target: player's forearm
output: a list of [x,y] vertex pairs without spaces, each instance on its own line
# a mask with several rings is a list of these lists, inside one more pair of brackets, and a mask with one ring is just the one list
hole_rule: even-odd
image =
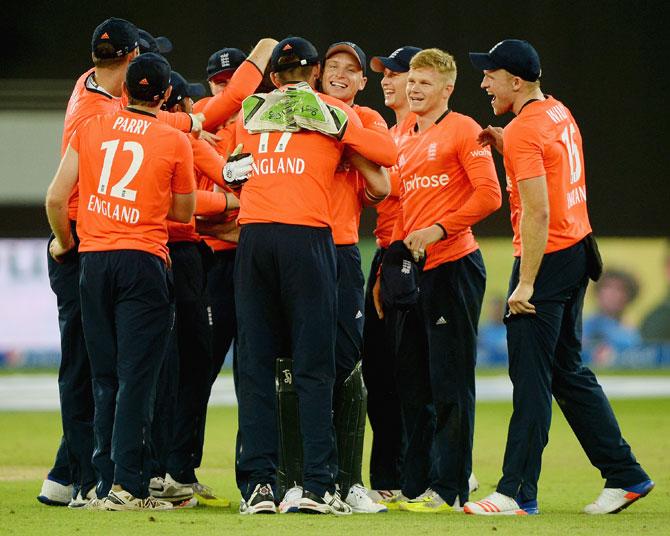
[[352,150],[371,161],[381,166],[390,167],[396,164],[397,158],[397,148],[391,136],[388,132],[381,132],[359,126],[349,121],[342,142],[348,145]]
[[390,183],[386,169],[371,162],[365,158],[357,154],[350,155],[350,161],[360,173],[364,180],[365,184],[365,192],[366,200],[372,205],[376,204],[386,198],[390,192]]
[[228,209],[228,200],[226,194],[222,192],[217,192],[200,190],[196,190],[196,201],[195,216],[212,216],[221,214]]
[[193,124],[192,120],[189,114],[182,112],[177,112],[171,113],[163,110],[159,110],[156,115],[159,120],[183,132],[188,133],[191,131]]
[[479,222],[500,208],[502,200],[500,188],[498,184],[487,180],[475,185],[474,190],[470,197],[456,211],[449,214],[438,222],[448,235],[453,235]]
[[534,284],[546,248],[548,237],[548,232],[549,214],[548,210],[542,207],[522,211],[520,223],[521,253],[520,274],[519,279],[520,283]]
[[47,194],[46,209],[48,221],[55,238],[62,248],[66,248],[72,243],[72,237],[68,213],[67,201],[54,199]]

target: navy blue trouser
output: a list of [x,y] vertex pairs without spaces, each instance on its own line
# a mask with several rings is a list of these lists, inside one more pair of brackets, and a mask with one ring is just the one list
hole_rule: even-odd
[[368,393],[367,413],[373,433],[370,461],[370,484],[373,489],[401,489],[401,469],[404,447],[404,439],[400,403],[397,391],[395,374],[396,362],[396,322],[397,310],[384,310],[384,319],[379,320],[374,304],[372,292],[385,250],[378,248],[372,262],[365,295],[365,301],[362,358],[363,374]]
[[337,329],[335,347],[336,374],[335,387],[335,393],[351,373],[361,357],[364,319],[364,278],[361,268],[361,261],[360,252],[357,245],[348,245],[344,246],[336,246],[337,264]]
[[334,492],[334,471],[330,464],[335,447],[332,413],[332,395],[335,377],[335,360],[334,353],[337,309],[336,278],[336,255],[330,229],[273,223],[273,224],[243,224],[235,263],[235,295],[238,330],[237,391],[238,395],[239,443],[236,464],[237,483],[243,497],[248,500],[256,485],[266,483],[275,486],[278,451],[277,412],[275,389],[275,360],[285,355],[293,358],[293,382],[298,396],[304,458],[304,488],[321,496],[327,491]]
[[[649,478],[637,462],[621,433],[613,411],[594,374],[582,364],[581,353],[582,306],[588,282],[584,244],[580,242],[569,248],[545,255],[537,276],[531,301],[535,305],[536,314],[505,316],[509,356],[509,374],[513,384],[513,412],[510,422],[503,466],[503,475],[496,489],[501,493],[525,501],[536,499],[542,452],[547,443],[551,418],[552,394],[592,464],[599,469],[608,487],[623,487],[639,483]],[[517,257],[510,280],[509,293],[518,285],[520,261]]]
[[[89,359],[87,354],[82,326],[79,287],[80,260],[76,248],[65,256],[62,263],[55,262],[47,252],[50,285],[57,298],[59,324],[61,343],[61,359],[58,378],[63,434],[53,467],[48,477],[63,484],[73,483],[75,496],[81,488],[85,493],[96,484],[97,478],[91,460],[93,449],[93,424],[94,406]],[[75,223],[71,222],[72,233],[78,246]]]
[[211,387],[212,354],[211,347],[212,335],[205,292],[205,276],[202,257],[198,244],[193,242],[168,243],[172,262],[176,316],[175,328],[172,337],[174,350],[178,357],[176,365],[178,381],[178,388],[172,426],[173,434],[170,439],[166,469],[175,480],[184,483],[196,483],[195,469],[201,465],[204,439],[204,424]]
[[[207,299],[211,310],[212,326],[212,371],[211,382],[213,383],[218,375],[224,363],[226,355],[236,335],[237,327],[235,307],[234,272],[236,249],[215,251],[212,264],[207,272],[206,291]],[[233,353],[237,352],[234,346]]]
[[153,412],[158,374],[164,358],[169,332],[173,321],[170,293],[165,264],[159,257],[142,251],[121,250],[83,253],[81,257],[80,287],[83,325],[91,366],[95,404],[95,446],[93,462],[100,476],[97,492],[99,498],[106,495],[113,484],[118,484],[135,497],[147,498],[152,460],[150,448]]
[[468,479],[472,469],[472,456],[475,403],[476,334],[485,287],[486,274],[481,253],[477,250],[462,258],[423,272],[420,278],[420,296],[418,305],[403,315],[397,361],[397,381],[408,442],[403,469],[403,493],[410,497],[423,493],[427,487],[432,488],[450,505],[459,497],[462,504],[469,499]]

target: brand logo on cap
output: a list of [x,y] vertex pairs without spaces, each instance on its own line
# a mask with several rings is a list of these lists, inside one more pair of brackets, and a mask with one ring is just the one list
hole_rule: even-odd
[[138,82],[140,83],[138,84],[148,86],[149,84],[149,83],[146,78],[144,78]]
[[109,39],[109,36],[107,32],[106,32],[102,34],[100,38],[103,39]]
[[400,48],[394,51],[394,52],[390,54],[389,58],[395,58],[401,51],[402,53],[403,48]]
[[283,48],[282,50],[284,51],[291,50],[292,48],[291,44],[289,43],[287,43]]
[[225,68],[230,67],[230,62],[229,53],[227,52],[220,55],[220,63],[222,68]]

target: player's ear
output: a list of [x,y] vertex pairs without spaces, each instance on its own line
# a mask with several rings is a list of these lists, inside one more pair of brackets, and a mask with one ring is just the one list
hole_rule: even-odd
[[361,79],[358,90],[361,91],[366,87],[367,81],[367,77],[363,76]]
[[281,87],[282,83],[281,82],[277,76],[277,74],[273,72],[274,73],[270,73],[270,79],[274,85],[278,88]]
[[166,90],[163,98],[166,102],[168,100],[171,94],[172,90],[172,85],[170,85]]

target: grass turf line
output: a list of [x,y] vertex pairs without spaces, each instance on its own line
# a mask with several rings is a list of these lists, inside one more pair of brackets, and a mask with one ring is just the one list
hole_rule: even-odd
[[[613,403],[625,436],[636,454],[658,486],[649,496],[619,515],[592,517],[579,513],[582,507],[596,497],[603,484],[597,471],[590,465],[556,405],[549,445],[545,452],[539,499],[542,515],[531,518],[477,518],[460,514],[414,514],[399,512],[377,515],[357,515],[349,517],[288,515],[284,516],[240,516],[236,510],[239,495],[235,487],[233,467],[236,408],[212,408],[208,416],[206,449],[203,467],[199,472],[200,479],[234,502],[231,509],[205,507],[168,513],[130,513],[76,511],[43,506],[35,500],[43,477],[52,461],[60,434],[59,414],[52,412],[16,413],[0,412],[0,533],[10,535],[131,534],[135,536],[172,533],[205,535],[214,533],[295,535],[296,531],[323,536],[343,533],[396,535],[453,533],[462,534],[518,534],[519,529],[536,534],[621,534],[666,534],[670,518],[667,506],[670,493],[670,465],[667,454],[670,450],[670,400],[621,400]],[[478,403],[475,440],[474,469],[482,487],[472,497],[481,498],[493,490],[499,476],[511,403]],[[366,465],[369,458],[370,432],[366,436]]]

